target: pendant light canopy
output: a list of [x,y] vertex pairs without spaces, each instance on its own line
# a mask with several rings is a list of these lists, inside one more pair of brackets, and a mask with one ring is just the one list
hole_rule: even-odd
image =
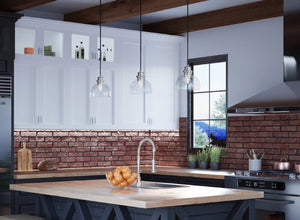
[[188,65],[189,49],[189,1],[187,0],[187,7],[186,5],[187,11],[187,28],[187,37],[186,35],[187,41],[187,64],[184,68],[183,73],[176,81],[176,87],[177,89],[186,90],[186,89],[191,90],[193,89],[193,84],[201,85],[198,79],[198,78],[193,75],[193,72],[189,64]]
[[110,87],[106,84],[102,75],[102,53],[101,49],[102,41],[101,39],[102,35],[102,4],[101,0],[100,1],[100,12],[99,10],[100,16],[100,24],[99,22],[100,30],[100,55],[99,59],[100,63],[99,68],[99,76],[97,77],[96,84],[92,87],[90,95],[92,97],[110,97],[111,95],[111,91]]
[[148,94],[152,93],[152,87],[150,82],[146,80],[144,72],[142,72],[142,28],[143,30],[142,21],[142,0],[140,0],[140,69],[138,73],[137,72],[136,80],[133,81],[130,85],[130,94],[134,95],[137,94]]

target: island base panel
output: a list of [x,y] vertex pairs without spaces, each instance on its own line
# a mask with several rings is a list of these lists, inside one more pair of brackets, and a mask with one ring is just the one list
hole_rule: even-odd
[[255,200],[251,200],[235,201],[205,204],[171,207],[146,209],[130,207],[94,202],[58,197],[29,193],[25,193],[15,192],[23,195],[23,199],[17,200],[16,208],[14,210],[15,214],[29,214],[42,217],[51,220],[59,219],[86,220],[92,219],[115,220],[141,220],[183,220],[187,219],[194,220],[202,219],[211,220],[234,219],[238,220],[245,219],[255,220]]

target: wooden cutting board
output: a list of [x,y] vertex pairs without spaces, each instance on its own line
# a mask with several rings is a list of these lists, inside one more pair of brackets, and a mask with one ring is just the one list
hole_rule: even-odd
[[17,155],[18,170],[22,171],[31,170],[32,170],[32,154],[31,150],[30,150],[26,148],[26,144],[24,141],[23,146],[24,147],[20,150],[18,150]]

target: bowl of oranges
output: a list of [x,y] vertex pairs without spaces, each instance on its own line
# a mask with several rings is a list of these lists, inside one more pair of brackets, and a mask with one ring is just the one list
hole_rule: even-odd
[[126,187],[130,186],[136,181],[137,177],[137,173],[131,172],[130,168],[128,166],[124,166],[122,167],[118,167],[112,172],[107,172],[106,174],[106,178],[110,184],[111,184],[114,186]]

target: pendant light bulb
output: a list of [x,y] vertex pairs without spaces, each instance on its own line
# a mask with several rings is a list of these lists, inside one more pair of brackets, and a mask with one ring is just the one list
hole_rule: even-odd
[[100,92],[104,89],[103,88],[104,80],[102,76],[100,76],[98,77],[96,83],[97,81],[97,86]]
[[184,73],[184,77],[186,84],[189,84],[191,82],[192,78],[192,71],[190,66],[188,65],[187,64],[184,68],[183,73]]
[[138,72],[138,76],[137,74],[136,78],[137,76],[137,80],[139,88],[143,88],[144,82],[144,77],[143,72]]

